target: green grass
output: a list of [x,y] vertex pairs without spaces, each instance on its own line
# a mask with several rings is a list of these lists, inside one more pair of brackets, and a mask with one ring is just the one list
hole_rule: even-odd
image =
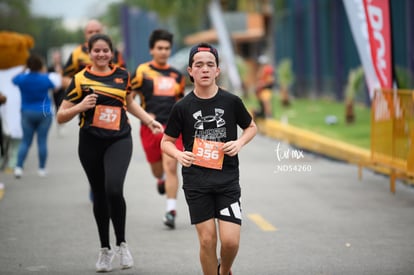
[[[352,125],[345,122],[345,107],[344,103],[326,99],[291,99],[291,105],[288,107],[281,106],[278,96],[273,96],[273,114],[275,119],[282,121],[285,117],[290,125],[295,126],[315,132],[324,136],[340,140],[366,149],[370,149],[370,115],[370,108],[359,104],[355,105],[355,121]],[[257,102],[253,95],[244,101],[249,110],[257,108]],[[335,116],[337,119],[337,123],[329,126],[325,121],[327,116]]]

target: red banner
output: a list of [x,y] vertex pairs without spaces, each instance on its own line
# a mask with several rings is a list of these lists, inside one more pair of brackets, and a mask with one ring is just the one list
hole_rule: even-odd
[[389,0],[363,0],[364,8],[367,20],[368,33],[370,45],[372,60],[375,71],[382,88],[393,88],[392,61],[392,53],[391,44],[392,46],[391,35],[390,6]]

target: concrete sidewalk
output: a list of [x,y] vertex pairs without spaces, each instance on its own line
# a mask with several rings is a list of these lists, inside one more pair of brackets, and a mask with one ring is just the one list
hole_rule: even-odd
[[[414,274],[414,189],[399,183],[395,195],[389,192],[387,178],[366,170],[362,181],[358,180],[357,167],[346,163],[330,160],[289,147],[286,143],[259,135],[240,152],[243,217],[242,236],[240,250],[233,268],[234,275],[312,274],[317,275],[328,274],[405,275]],[[0,181],[5,183],[4,195],[0,202],[0,274],[94,274],[99,244],[97,232],[88,195],[89,187],[77,156],[77,120],[65,126],[66,135],[62,138],[57,137],[55,124],[50,134],[48,167],[50,174],[44,179],[37,175],[36,145],[32,146],[22,179],[18,180],[11,175],[0,173]],[[158,195],[138,138],[138,123],[133,119],[134,152],[125,184],[125,194],[127,202],[127,238],[136,264],[132,269],[120,271],[115,260],[113,274],[177,275],[202,274],[198,257],[198,242],[194,227],[190,223],[182,189],[179,194],[177,224],[176,230],[168,230],[162,223],[165,206],[165,198]]]

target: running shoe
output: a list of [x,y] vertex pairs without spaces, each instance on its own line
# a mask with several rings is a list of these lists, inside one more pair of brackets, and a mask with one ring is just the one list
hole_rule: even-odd
[[133,259],[129,250],[128,245],[124,242],[123,242],[119,245],[121,246],[116,247],[116,252],[119,256],[120,257],[120,261],[121,269],[126,269],[131,268],[134,264]]
[[176,211],[174,210],[168,211],[165,215],[163,220],[165,225],[170,228],[173,229],[175,228],[175,223]]
[[165,180],[163,179],[158,179],[157,184],[157,189],[160,195],[166,194],[165,193]]
[[23,169],[20,167],[15,167],[14,171],[14,175],[16,179],[21,178],[21,177],[23,174]]
[[99,272],[110,272],[112,269],[112,262],[115,255],[115,253],[111,250],[108,248],[101,248],[100,250],[98,259],[96,263],[96,271]]

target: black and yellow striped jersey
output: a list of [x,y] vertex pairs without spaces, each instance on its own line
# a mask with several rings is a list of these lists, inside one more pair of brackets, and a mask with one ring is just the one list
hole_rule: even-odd
[[[63,69],[63,75],[68,77],[72,77],[78,72],[85,68],[87,65],[91,64],[91,62],[87,46],[87,44],[83,44],[75,48],[68,59]],[[119,51],[115,49],[113,59],[112,64],[122,67],[126,68],[126,65],[122,55]]]
[[168,65],[161,67],[152,61],[150,62],[144,63],[138,66],[132,77],[131,83],[132,89],[140,95],[142,107],[149,113],[153,113],[158,121],[163,124],[166,124],[171,110],[176,101],[177,101],[184,96],[185,78],[178,70]]
[[[111,71],[106,74],[98,74],[91,71],[91,65],[89,65],[74,76],[69,86],[66,91],[65,99],[75,104],[77,104],[83,100],[85,96],[92,92],[98,94],[97,102],[95,107],[79,114],[79,125],[82,130],[85,130],[94,135],[101,138],[106,138],[121,137],[130,134],[131,128],[126,112],[126,97],[131,91],[129,72],[124,68],[111,65]],[[110,125],[117,124],[117,128],[110,128],[103,126],[96,120],[102,120]]]

